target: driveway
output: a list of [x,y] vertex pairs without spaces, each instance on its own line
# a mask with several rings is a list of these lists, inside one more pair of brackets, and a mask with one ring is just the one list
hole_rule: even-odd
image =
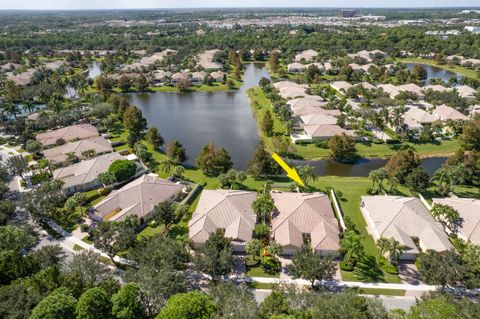
[[400,261],[398,265],[399,275],[399,276],[403,283],[411,284],[412,285],[419,285],[424,284],[420,279],[420,275],[418,270],[415,264],[413,263],[409,263]]

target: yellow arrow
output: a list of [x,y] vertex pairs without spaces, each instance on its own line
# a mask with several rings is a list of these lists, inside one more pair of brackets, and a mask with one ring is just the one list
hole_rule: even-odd
[[305,186],[302,180],[295,169],[296,168],[290,168],[288,164],[278,155],[274,153],[273,152],[272,157],[286,172],[288,177],[290,178],[299,184],[303,187],[305,187]]

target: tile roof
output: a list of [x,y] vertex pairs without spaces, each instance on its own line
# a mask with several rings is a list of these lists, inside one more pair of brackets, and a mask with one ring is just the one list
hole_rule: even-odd
[[[154,174],[147,174],[140,177],[119,189],[114,191],[93,207],[94,215],[101,218],[107,217],[109,221],[123,220],[128,216],[135,215],[141,218],[147,218],[149,214],[157,204],[174,198],[182,192],[183,186],[161,178]],[[114,212],[118,212],[112,216],[109,215]]]
[[219,229],[225,229],[225,236],[237,242],[246,242],[250,240],[256,223],[256,216],[251,206],[257,196],[256,192],[236,190],[204,190],[202,193],[196,209],[189,223],[189,237],[196,243],[203,243],[208,239],[209,235]]
[[89,124],[79,124],[75,125],[69,126],[55,130],[50,131],[43,133],[37,134],[36,139],[40,142],[45,146],[52,145],[56,144],[57,140],[61,138],[68,142],[75,139],[83,139],[95,137],[99,136],[99,132],[93,125]]
[[418,198],[411,197],[389,196],[362,196],[362,212],[376,239],[383,238],[393,238],[412,249],[407,251],[413,253],[419,253],[412,238],[415,237],[420,239],[420,246],[424,249],[432,249],[440,252],[452,249],[452,246],[440,223],[435,220],[427,209]]
[[339,230],[337,221],[327,195],[320,193],[290,193],[270,192],[277,211],[273,216],[272,221],[272,231],[277,242],[283,246],[288,246],[292,248],[299,248],[304,244],[303,239],[303,234],[309,234],[311,239],[311,244],[314,249],[318,250],[335,251],[339,249]]
[[66,154],[72,152],[78,157],[81,157],[83,152],[90,150],[94,150],[98,154],[108,153],[113,151],[113,147],[109,141],[102,137],[96,137],[94,138],[81,140],[74,142],[70,142],[62,145],[47,149],[43,150],[42,152],[46,158],[51,160],[55,163],[60,163],[66,161],[68,157]]

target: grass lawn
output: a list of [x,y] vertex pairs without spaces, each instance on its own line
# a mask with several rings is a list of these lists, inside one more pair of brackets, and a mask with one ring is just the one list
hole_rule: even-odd
[[371,288],[362,288],[355,290],[360,294],[375,295],[394,296],[404,296],[406,291],[405,290],[395,289],[391,289]]
[[253,282],[249,282],[248,284],[247,282],[247,287],[249,287],[251,289],[268,289],[270,290],[274,288],[274,284],[268,283]]
[[93,241],[91,240],[89,235],[88,235],[81,239],[82,241],[91,245],[93,245]]
[[[258,277],[279,278],[280,276],[280,272],[278,271],[270,271],[266,268],[264,264],[264,260],[260,259],[259,259],[255,265],[253,265],[254,263],[251,256],[247,256],[245,261],[246,263],[247,275],[251,277]],[[270,257],[266,257],[264,258],[268,258]]]
[[76,251],[80,251],[84,250],[84,248],[76,244],[73,246],[73,250]]
[[473,78],[479,78],[479,73],[476,71],[465,67],[454,65],[456,66],[450,66],[447,64],[438,64],[436,61],[422,58],[401,58],[396,60],[399,62],[406,63],[417,63],[434,66],[453,72],[458,73],[465,76]]
[[[344,217],[348,217],[355,225],[360,232],[364,240],[363,242],[365,249],[366,256],[364,261],[358,263],[358,267],[352,272],[341,272],[343,280],[350,281],[365,281],[382,282],[399,283],[400,279],[395,275],[391,275],[383,272],[377,265],[376,258],[380,257],[379,251],[372,236],[367,232],[365,220],[360,210],[361,196],[366,195],[368,189],[371,185],[371,181],[365,177],[347,177],[325,176],[318,178],[317,182],[312,183],[312,187],[316,190],[326,192],[329,187],[334,189]],[[399,187],[399,193],[407,196],[411,195],[409,191],[403,187]]]

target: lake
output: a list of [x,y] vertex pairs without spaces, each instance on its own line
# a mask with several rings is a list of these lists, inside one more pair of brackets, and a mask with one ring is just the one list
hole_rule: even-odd
[[441,68],[434,66],[424,64],[416,63],[407,63],[405,64],[408,70],[412,70],[415,65],[421,65],[427,72],[427,79],[421,82],[423,83],[421,84],[428,85],[430,80],[434,78],[439,78],[448,83],[449,79],[453,77],[455,77],[459,80],[462,76],[461,75]]
[[259,80],[263,77],[269,78],[267,71],[263,69],[263,65],[257,64],[247,64],[244,71],[244,83],[238,90],[222,92],[195,92],[181,93],[173,92],[135,93],[129,94],[131,103],[139,107],[147,121],[149,126],[157,127],[166,141],[177,140],[183,144],[189,157],[189,164],[194,162],[201,147],[209,142],[213,142],[218,146],[224,147],[229,153],[236,169],[244,170],[259,140],[256,122],[251,111],[250,104],[246,91],[250,88],[258,85]]
[[[260,64],[247,64],[245,68],[243,85],[238,91],[218,92],[200,92],[178,93],[174,92],[134,93],[129,94],[130,102],[140,108],[149,125],[158,128],[166,141],[179,140],[185,147],[189,157],[188,164],[194,163],[200,148],[207,143],[212,142],[219,146],[223,146],[229,153],[234,163],[234,169],[245,170],[259,139],[256,122],[253,116],[246,90],[257,85],[259,80],[263,77],[269,78],[268,74]],[[361,159],[353,164],[340,163],[327,159],[313,161],[287,160],[292,165],[304,165],[308,164],[314,166],[316,174],[320,176],[332,175],[341,176],[368,176],[370,171],[384,166],[388,159],[373,158],[371,159]],[[430,158],[422,160],[422,165],[430,175],[441,166],[446,159],[442,157]]]
[[[389,159],[375,158],[371,158],[369,159],[363,158],[353,163],[341,163],[328,159],[311,161],[295,160],[289,160],[286,162],[293,166],[309,165],[313,166],[315,173],[319,176],[326,176],[330,175],[337,176],[346,176],[367,177],[370,171],[383,167]],[[434,157],[432,158],[426,158],[421,160],[421,165],[430,176],[446,161],[446,157]]]

